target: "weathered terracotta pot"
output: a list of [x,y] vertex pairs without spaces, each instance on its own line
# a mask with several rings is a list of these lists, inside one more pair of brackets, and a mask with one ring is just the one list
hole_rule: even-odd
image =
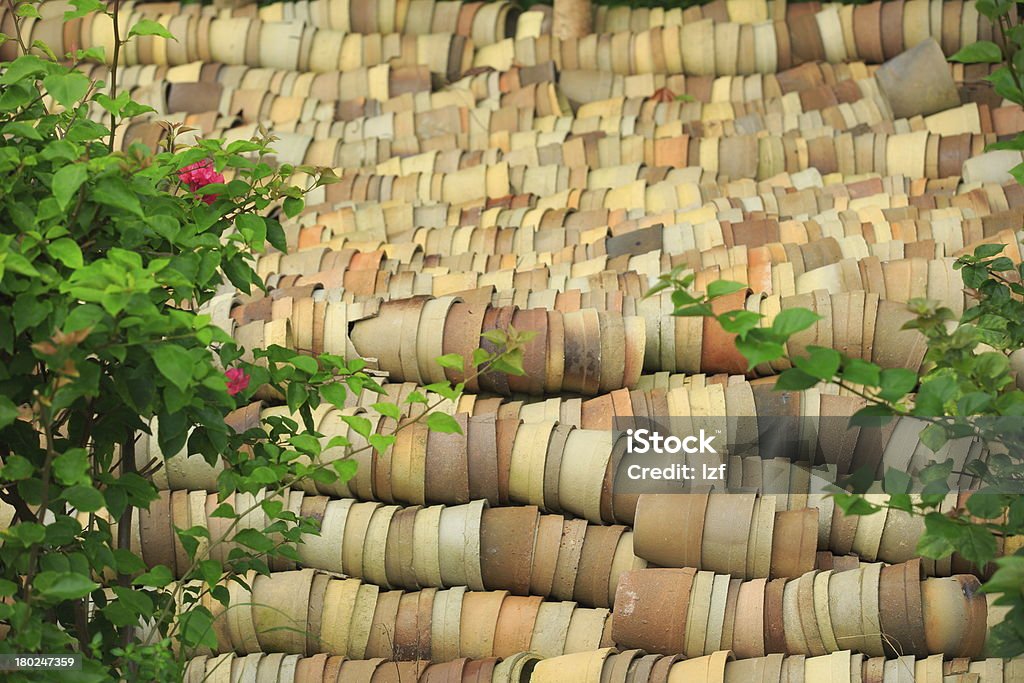
[[[660,495],[645,494],[639,497],[634,524],[634,542],[636,553],[651,562],[666,567],[700,567],[701,551],[705,517],[709,498],[708,494]],[[670,532],[666,520],[674,520],[671,525],[677,530]]]
[[530,679],[535,683],[599,683],[602,679],[602,670],[608,657],[616,652],[614,648],[603,648],[593,651],[570,654],[544,660],[538,663]]
[[814,566],[818,532],[818,512],[814,509],[809,508],[801,510],[792,510],[775,513],[774,539],[772,550],[771,577],[795,577],[811,570]]
[[608,607],[609,589],[613,559],[625,527],[619,526],[600,526],[592,525],[587,527],[574,589],[574,599],[581,604],[596,607]]
[[987,616],[987,603],[984,597],[978,590],[980,583],[976,577],[968,575],[958,575],[953,577],[925,579],[921,584],[922,602],[926,641],[929,652],[959,657],[977,657],[981,653],[985,640]]
[[[516,595],[526,595],[530,593],[535,543],[540,540],[538,529],[540,517],[536,506],[484,509],[480,529],[480,563],[484,585],[488,590],[505,589]],[[553,554],[545,557],[553,563],[557,557],[557,544]],[[544,558],[538,555],[538,561]],[[561,529],[559,522],[559,538]]]
[[431,644],[432,660],[437,661],[446,661],[458,658],[461,647],[461,618],[464,598],[466,591],[464,587],[458,587],[444,591],[436,592],[432,609]]
[[482,512],[485,505],[484,501],[476,501],[467,505],[446,508],[442,511],[439,529],[439,555],[442,581],[447,585],[466,585],[472,590],[483,590],[480,554],[480,532]]
[[625,573],[620,579],[616,594],[613,624],[613,639],[623,647],[632,647],[665,654],[682,652],[685,646],[685,628],[690,589],[696,572],[692,569],[647,569]]
[[311,589],[317,571],[310,569],[278,573],[268,576],[257,576],[252,586],[252,618],[261,649],[296,654],[305,654]]

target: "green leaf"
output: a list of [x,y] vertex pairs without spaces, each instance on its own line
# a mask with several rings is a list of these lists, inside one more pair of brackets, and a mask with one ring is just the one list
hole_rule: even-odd
[[438,357],[434,360],[443,368],[455,369],[462,371],[464,364],[464,359],[460,354],[450,353]]
[[881,371],[879,381],[880,390],[878,397],[884,401],[891,402],[896,402],[913,390],[917,383],[917,374],[910,370],[902,368],[889,368]]
[[419,391],[412,391],[403,401],[408,404],[422,404],[426,405],[430,403],[427,398]]
[[77,510],[81,512],[94,512],[103,508],[105,503],[103,496],[100,492],[88,485],[76,485],[64,490],[62,497]]
[[47,72],[50,67],[49,63],[34,55],[22,55],[9,64],[0,79],[0,84],[9,85],[23,81],[36,74]]
[[181,638],[186,645],[203,646],[209,648],[216,649],[218,643],[215,631],[212,626],[213,620],[212,614],[203,606],[194,606],[179,616],[179,621],[181,629]]
[[354,431],[365,439],[369,437],[372,429],[372,424],[369,420],[360,416],[347,416],[341,416],[341,419]]
[[332,461],[331,464],[338,476],[340,482],[345,482],[350,480],[356,474],[358,467],[358,463],[351,459],[345,458]]
[[69,238],[61,238],[48,244],[46,250],[49,255],[62,263],[66,266],[73,269],[81,268],[84,262],[81,250],[76,242]]
[[824,381],[832,380],[839,368],[841,363],[841,355],[833,349],[814,346],[808,346],[808,356],[798,357],[793,359],[794,364],[809,375]]
[[250,214],[241,214],[236,217],[236,226],[247,241],[257,251],[261,253],[264,249],[267,235],[266,220],[261,216]]
[[993,257],[1001,253],[1005,249],[1006,245],[1004,244],[982,244],[975,248],[974,256],[980,259],[985,259]]
[[860,495],[848,494],[836,494],[834,497],[836,505],[840,507],[846,515],[867,515],[874,514],[880,510],[880,507],[869,502]]
[[36,127],[25,121],[14,121],[3,126],[2,131],[3,135],[9,135],[23,138],[29,140],[42,141],[43,137]]
[[799,391],[807,389],[816,385],[819,380],[815,377],[798,368],[787,369],[787,370],[780,374],[775,386],[775,390],[780,391]]
[[234,519],[237,515],[232,505],[226,503],[222,503],[208,516],[216,518]]
[[124,209],[140,218],[144,218],[144,213],[142,209],[138,194],[128,187],[128,183],[122,178],[118,176],[108,176],[98,182],[92,195],[97,202],[113,207]]
[[960,534],[955,543],[956,551],[967,560],[979,567],[983,567],[994,558],[997,550],[997,545],[995,537],[990,531],[982,526],[974,524],[962,525]]
[[751,339],[752,334],[745,339],[736,339],[735,343],[737,350],[747,359],[750,369],[762,363],[773,361],[785,355],[785,348],[780,344],[773,342]]
[[948,58],[951,61],[970,64],[979,63],[999,63],[1003,61],[1003,57],[1002,52],[998,45],[993,42],[985,40],[980,40],[963,48]]
[[279,221],[272,219],[265,219],[266,235],[266,239],[274,248],[281,252],[288,252],[287,239],[282,226]]
[[498,329],[486,330],[481,334],[481,338],[489,342],[498,347],[502,347],[506,345],[508,340],[508,333],[504,330]]
[[12,454],[7,457],[5,462],[0,469],[0,478],[9,481],[18,481],[28,479],[33,476],[35,469],[31,462],[22,455]]
[[911,488],[912,482],[910,475],[903,471],[895,468],[888,468],[884,477],[884,492],[891,494],[904,494],[909,492]]
[[380,403],[376,403],[371,406],[372,408],[382,415],[396,420],[400,420],[402,416],[402,412],[398,406],[392,403],[386,403],[382,402]]
[[74,600],[84,597],[101,586],[90,580],[86,575],[74,572],[41,571],[36,577],[33,583],[34,588],[42,595],[47,598],[59,601]]
[[803,308],[794,308],[781,311],[775,318],[772,323],[772,332],[787,339],[792,335],[808,328],[822,318],[822,317],[807,309]]
[[293,197],[286,197],[283,202],[283,211],[288,218],[294,218],[304,209],[304,202],[302,199]]
[[708,284],[706,295],[708,299],[713,299],[719,297],[724,296],[746,289],[748,285],[736,282],[724,280],[717,280]]
[[135,24],[129,31],[128,38],[135,36],[157,36],[171,40],[177,40],[166,28],[156,21],[145,19]]
[[70,0],[69,4],[76,8],[74,11],[68,11],[64,13],[64,20],[68,21],[72,19],[83,17],[86,15],[97,11],[106,9],[106,5],[99,0]]
[[66,73],[52,74],[43,78],[43,85],[52,97],[65,108],[69,108],[85,96],[91,85],[90,79],[84,74],[78,71],[71,71]]
[[440,412],[432,412],[428,414],[426,422],[429,430],[441,433],[453,433],[462,434],[461,428],[457,421],[450,415]]
[[934,559],[940,559],[950,554],[956,550],[954,542],[960,534],[960,525],[939,512],[933,512],[925,515],[926,532],[919,541],[917,550],[920,555]]
[[347,395],[347,390],[343,383],[337,382],[326,384],[320,387],[320,397],[339,409],[344,409]]
[[267,535],[255,529],[248,528],[240,530],[233,538],[233,541],[246,546],[258,552],[265,553],[273,549],[274,543]]
[[87,178],[88,170],[85,164],[73,163],[61,167],[54,175],[52,183],[53,194],[62,210],[67,210],[72,200],[76,195],[81,185]]
[[321,449],[319,440],[309,434],[298,434],[289,438],[289,443],[299,451],[313,457],[320,455]]
[[343,448],[347,448],[351,447],[352,443],[347,437],[339,435],[331,437],[326,446],[326,449]]
[[392,435],[373,434],[369,437],[368,442],[377,452],[382,454],[395,443],[396,437]]
[[933,452],[937,452],[945,445],[948,440],[948,435],[944,427],[941,424],[933,423],[926,426],[920,434],[919,439],[923,443]]
[[157,346],[151,351],[151,355],[160,373],[182,391],[186,390],[191,382],[194,363],[191,356],[186,349],[171,342],[159,342]]
[[1016,555],[994,559],[994,563],[999,567],[985,585],[985,591],[989,593],[1003,593],[1018,594],[1024,582],[1024,556]]
[[973,493],[967,501],[967,510],[974,516],[984,519],[995,519],[1001,517],[1007,508],[1008,499],[1006,497],[988,489],[982,489]]
[[53,473],[58,482],[66,486],[86,483],[90,480],[88,475],[90,464],[88,453],[85,448],[74,448],[58,455],[54,460],[52,464]]
[[[471,362],[471,367],[475,369],[480,367],[492,360],[493,355],[486,350],[481,348],[479,348],[473,351]],[[455,369],[461,369],[461,365],[460,367]]]
[[316,359],[309,356],[297,355],[291,358],[291,362],[295,367],[310,375],[317,373],[320,369]]
[[845,361],[842,368],[841,376],[844,381],[860,385],[869,386],[877,386],[879,382],[881,368],[873,363],[857,358],[852,358]]
[[735,334],[745,335],[750,331],[758,327],[761,318],[760,314],[744,310],[734,310],[722,314],[718,316],[718,321],[722,328],[727,332]]
[[18,415],[18,410],[16,405],[7,396],[0,396],[0,429],[2,429],[13,423]]

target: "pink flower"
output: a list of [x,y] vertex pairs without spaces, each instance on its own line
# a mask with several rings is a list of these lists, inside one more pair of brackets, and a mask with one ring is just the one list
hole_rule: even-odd
[[[179,170],[178,175],[179,179],[188,186],[193,193],[210,184],[222,184],[226,181],[222,174],[214,170],[212,160],[209,159],[191,164]],[[208,204],[212,204],[217,198],[216,194],[201,195],[201,200]]]
[[228,382],[228,391],[229,395],[233,396],[243,391],[248,388],[251,377],[239,368],[230,368],[225,372],[225,376]]

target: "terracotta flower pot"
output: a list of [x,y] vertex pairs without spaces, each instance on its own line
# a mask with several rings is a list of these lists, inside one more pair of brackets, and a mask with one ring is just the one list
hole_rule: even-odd
[[531,681],[535,683],[599,683],[602,679],[602,670],[608,657],[616,652],[614,648],[603,648],[593,651],[570,654],[544,660],[538,663],[531,677]]
[[[706,514],[709,498],[708,494],[664,495],[643,494],[639,497],[634,524],[634,541],[636,553],[650,562],[666,567],[701,567],[701,550]],[[666,520],[675,520],[671,525],[666,524]]]
[[625,527],[619,526],[600,526],[592,525],[587,528],[580,559],[574,590],[574,599],[582,605],[597,607],[609,607],[609,589],[613,559]]
[[690,590],[696,572],[692,569],[646,569],[626,573],[620,579],[615,598],[615,606],[613,622],[613,639],[622,646],[632,647],[665,654],[683,652],[685,645],[685,629]]
[[792,510],[775,513],[774,540],[772,550],[771,577],[796,577],[812,569],[814,565],[818,533],[818,512],[814,509],[809,508],[801,510]]
[[[484,587],[490,590],[505,589],[516,595],[526,595],[530,593],[531,583],[531,571],[534,564],[535,541],[540,542],[538,527],[541,518],[535,506],[484,509],[480,529],[480,563]],[[554,546],[554,554],[547,556],[553,563],[557,556],[557,545]],[[561,522],[557,528],[561,537]]]
[[463,606],[463,601],[466,591],[462,586],[436,593],[432,609],[431,634],[431,653],[434,661],[446,661],[458,658],[461,648],[461,618]]
[[268,576],[257,576],[252,586],[252,616],[261,649],[296,654],[305,654],[306,646],[307,618],[309,610],[311,588],[316,574],[315,570],[306,569],[292,572],[284,572]]
[[713,571],[741,576],[745,574],[747,563],[748,542],[755,498],[754,494],[730,494],[726,495],[713,495],[709,498],[704,520],[704,527],[701,551],[701,567]]
[[987,603],[984,597],[978,590],[980,583],[976,577],[968,575],[959,575],[954,577],[925,579],[921,584],[923,612],[927,647],[930,652],[962,657],[978,657],[983,647],[985,638],[987,617]]
[[441,577],[445,585],[466,585],[472,590],[483,590],[480,553],[481,549],[481,519],[485,501],[476,501],[467,505],[442,509],[438,530]]

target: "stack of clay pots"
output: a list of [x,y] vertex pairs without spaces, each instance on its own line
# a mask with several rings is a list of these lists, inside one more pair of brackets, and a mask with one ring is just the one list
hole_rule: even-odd
[[369,34],[406,33],[416,35],[435,33],[457,34],[474,40],[478,45],[486,45],[516,33],[516,25],[520,12],[512,3],[501,1],[482,6],[478,3],[455,0],[382,0],[371,6],[351,0],[299,0],[295,2],[277,2],[259,6],[245,5],[215,12],[212,7],[195,7],[175,2],[145,3],[136,6],[137,10],[148,15],[212,15],[234,17],[256,17],[266,22],[297,21],[346,33]]
[[746,683],[750,681],[763,681],[767,683],[787,683],[791,681],[812,681],[826,683],[852,683],[856,681],[876,681],[880,683],[911,681],[934,683],[951,680],[1012,681],[1024,673],[1024,661],[1017,659],[1010,660],[992,659],[973,662],[964,657],[944,662],[941,654],[919,659],[911,655],[888,660],[846,650],[815,656],[773,654],[762,657],[736,659],[734,651],[722,650],[703,656],[684,659],[677,655],[645,654],[643,650],[626,650],[622,652],[609,648],[589,653],[566,655],[540,662],[529,680],[533,683],[585,683],[598,680],[618,683],[657,681],[683,681],[697,683]]
[[487,508],[484,501],[453,507],[404,508],[376,503],[309,497],[302,500],[301,513],[321,521],[320,537],[306,537],[298,548],[299,560],[305,566],[339,572],[388,588],[416,589],[466,586],[471,590],[504,590],[519,596],[534,595],[596,607],[610,607],[620,573],[647,565],[633,554],[632,533],[624,527],[588,525],[584,520],[567,520],[558,515],[540,515],[533,506]]
[[795,579],[757,579],[745,582],[712,572],[689,569],[648,569],[625,573],[620,580],[615,605],[613,638],[619,646],[640,648],[650,652],[696,656],[730,648],[739,658],[762,657],[769,653],[816,656],[849,649],[874,657],[908,654],[943,654],[948,657],[976,657],[981,654],[987,631],[987,605],[976,576],[965,575],[921,580],[919,560],[897,565],[872,564],[845,571],[811,571]]
[[660,495],[644,494],[639,497],[634,524],[634,546],[637,553],[653,564],[663,567],[691,567],[744,579],[799,576],[814,568],[818,548],[819,514],[813,507],[777,512],[775,496],[758,496],[754,494],[706,494]]
[[[262,20],[251,16],[219,17],[213,14],[178,13],[157,15],[157,19],[176,40],[144,35],[127,43],[121,56],[125,64],[179,65],[199,61],[317,72],[345,71],[350,69],[385,64],[394,58],[396,67],[424,63],[434,72],[455,80],[471,65],[474,45],[469,36],[447,33],[406,34],[375,32],[370,34],[352,33],[309,25],[304,20]],[[21,35],[28,45],[40,39],[58,54],[82,48],[103,47],[107,64],[113,57],[114,30],[112,19],[108,15],[92,14],[63,23],[63,11],[69,7],[64,2],[47,3],[47,18],[22,22]],[[119,35],[123,38],[144,15],[142,9],[129,2],[119,9]],[[7,18],[0,16],[0,21],[9,26]]]
[[[822,318],[788,342],[791,355],[818,344],[891,368],[920,369],[925,349],[922,335],[905,329],[907,300],[926,295],[960,313],[969,304],[952,261],[982,243],[1007,243],[1005,255],[1019,262],[1024,191],[1008,175],[1020,153],[984,149],[1024,128],[1024,109],[1004,103],[985,81],[994,65],[949,66],[942,56],[994,33],[970,1],[903,0],[852,5],[721,0],[686,9],[600,8],[591,35],[554,39],[548,9],[522,13],[512,2],[303,0],[228,9],[157,3],[122,3],[120,34],[146,16],[178,38],[138,37],[121,49],[119,87],[156,111],[123,127],[115,143],[157,145],[162,118],[198,129],[189,134],[244,141],[266,125],[276,137],[274,162],[337,168],[338,182],[312,190],[299,217],[283,220],[289,252],[263,251],[253,265],[269,290],[246,296],[227,290],[202,309],[246,350],[268,345],[366,360],[385,393],[362,391],[312,413],[327,463],[351,457],[357,474],[346,482],[301,481],[272,501],[321,525],[297,547],[297,562],[273,558],[270,574],[227,585],[228,607],[206,596],[219,646],[188,664],[186,681],[554,683],[1003,681],[1024,677],[1018,662],[979,661],[988,627],[1002,617],[976,592],[985,573],[956,555],[935,561],[915,558],[924,520],[895,510],[849,517],[822,492],[824,483],[863,468],[880,480],[889,467],[913,474],[934,459],[954,461],[942,513],[964,508],[974,477],[959,472],[989,452],[973,441],[952,442],[935,455],[920,442],[921,423],[905,418],[875,431],[846,429],[845,419],[864,403],[849,391],[825,386],[775,393],[772,377],[789,367],[784,360],[748,368],[729,332],[708,319],[675,316],[671,293],[643,297],[661,274],[679,266],[693,272],[697,291],[722,278],[749,288],[716,301],[716,311],[746,309],[770,324],[785,310],[806,306]],[[229,521],[212,513],[224,502],[244,514],[236,529],[265,529],[267,493],[217,495],[222,466],[184,453],[163,457],[155,422],[135,447],[138,464],[159,460],[157,500],[133,520],[130,543],[146,564],[186,575],[193,562],[176,531],[207,525],[214,539],[229,533]],[[651,419],[688,431],[718,424],[730,447],[686,461],[724,467],[728,494],[690,483],[672,494],[626,493],[617,480],[626,440],[612,431]],[[21,24],[21,38],[66,50],[114,46],[112,19],[86,17],[62,24],[65,2],[48,2]],[[523,349],[524,376],[439,366],[436,357],[498,348],[485,334],[511,329],[535,333]],[[227,417],[238,432],[292,416],[276,393],[261,387],[254,403]],[[462,434],[430,432],[414,391],[454,418]],[[376,452],[351,424],[356,417],[396,439]],[[235,545],[196,539],[214,560],[226,561]],[[466,393],[452,402],[426,387],[465,382]],[[999,539],[997,553],[1015,554],[1024,540]],[[397,421],[373,408],[381,400],[401,407]],[[337,435],[352,441],[355,453],[325,446]],[[13,36],[13,16],[0,8],[0,30]],[[781,423],[788,451],[768,448]],[[107,78],[108,64],[81,66],[90,76]],[[0,526],[13,515],[0,505]]]
[[[339,302],[324,302],[319,306],[311,299],[300,299],[309,310],[303,319],[293,315],[294,304],[278,319],[273,313],[273,299],[265,299],[267,311],[274,319],[243,324],[235,329],[235,339],[246,348],[253,348],[289,333],[297,340],[282,346],[332,353],[350,358],[357,356],[376,359],[376,366],[396,381],[465,383],[470,391],[482,390],[500,394],[539,394],[562,391],[589,395],[635,385],[643,365],[644,327],[641,318],[587,308],[570,313],[537,309],[518,310],[516,306],[496,307],[467,303],[454,296],[437,297],[420,296],[383,302],[375,314],[369,314],[359,305],[357,313],[349,312],[350,305]],[[524,375],[517,376],[472,366],[473,351],[481,347],[497,354],[499,345],[480,339],[492,331],[511,331],[534,333],[522,348]],[[464,361],[463,369],[439,367],[435,359],[446,354],[458,354]],[[233,314],[236,321],[250,320],[261,314],[248,307]],[[322,341],[316,330],[322,326]]]
[[[674,317],[670,293],[637,301],[635,317],[589,307],[570,312],[468,303],[455,296],[422,296],[386,301],[377,308],[315,299],[269,298],[233,311],[235,340],[246,349],[273,344],[304,350],[375,359],[376,366],[394,380],[427,384],[439,381],[465,382],[469,390],[505,394],[540,394],[559,391],[587,395],[634,387],[642,369],[692,372],[770,375],[788,367],[775,362],[748,369],[746,360],[734,349],[733,336],[712,321],[696,317]],[[904,304],[913,290],[913,262],[903,262],[906,267],[887,269],[897,300],[880,300],[877,293],[815,291],[790,297],[752,295],[742,292],[715,300],[720,312],[745,309],[762,314],[765,327],[784,309],[807,307],[823,318],[816,326],[789,341],[789,354],[801,355],[807,345],[833,346],[885,367],[919,368],[925,351],[924,338],[917,331],[900,329],[912,316]],[[481,346],[495,353],[499,347],[479,338],[490,330],[535,332],[523,348],[523,377],[485,370],[479,377],[471,365],[472,352]],[[454,353],[464,358],[464,369],[438,367],[435,358]],[[936,270],[935,289],[950,292],[948,269]],[[292,315],[298,300],[309,310],[302,319]],[[950,301],[954,310],[962,310],[962,302]]]
[[575,602],[545,602],[542,598],[513,596],[506,591],[480,592],[458,587],[446,590],[431,588],[417,592],[387,591],[356,579],[338,579],[311,569],[247,576],[248,589],[235,582],[228,584],[232,602],[227,608],[211,598],[205,601],[212,611],[219,652],[309,654],[323,653],[351,658],[444,662],[461,658],[503,657],[527,650],[546,657],[597,649],[612,644],[610,610],[577,607]]
[[1011,683],[1024,674],[1024,659],[972,661],[963,657],[944,662],[940,654],[917,660],[911,655],[888,660],[845,650],[815,657],[775,655],[737,660],[732,652],[722,651],[686,660],[676,655],[647,654],[639,649],[620,651],[606,647],[596,651],[559,656],[542,660],[523,652],[503,658],[460,659],[441,664],[426,662],[388,662],[382,659],[352,660],[339,656],[316,655],[311,656],[272,654],[201,656],[187,662],[185,683],[228,683],[238,677],[264,674],[284,683],[587,683],[596,679],[614,683],[644,683],[667,680],[683,680],[698,683],[763,681],[767,683],[785,683],[796,680],[826,681],[830,683],[851,683],[864,680],[891,683],[912,680],[934,683],[950,680],[979,680],[995,683]]

